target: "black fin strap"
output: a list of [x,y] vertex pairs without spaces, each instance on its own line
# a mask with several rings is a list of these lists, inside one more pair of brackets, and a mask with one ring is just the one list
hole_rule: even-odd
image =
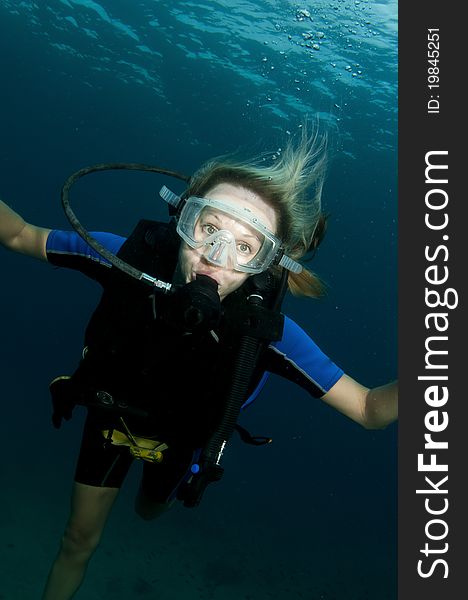
[[249,444],[257,446],[269,444],[273,441],[272,438],[267,437],[263,436],[253,436],[244,428],[237,424],[236,424],[235,428],[239,435],[242,441]]

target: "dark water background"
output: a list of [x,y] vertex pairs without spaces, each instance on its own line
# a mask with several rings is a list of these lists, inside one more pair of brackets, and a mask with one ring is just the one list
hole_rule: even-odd
[[[341,0],[305,3],[262,1],[175,2],[143,0],[19,2],[0,0],[1,106],[0,117],[1,197],[31,222],[48,227],[69,228],[60,205],[60,189],[67,176],[84,165],[115,161],[144,162],[189,173],[208,157],[237,150],[245,158],[263,151],[275,153],[296,133],[304,115],[319,115],[321,126],[330,130],[335,152],[324,193],[324,209],[331,213],[330,229],[313,266],[330,288],[321,302],[287,298],[285,309],[347,373],[370,387],[396,378],[396,238],[397,26],[396,3]],[[265,448],[246,447],[235,439],[225,457],[223,482],[208,488],[202,505],[194,511],[178,507],[158,522],[142,523],[132,513],[132,497],[138,483],[138,466],[130,473],[78,598],[223,599],[393,600],[396,596],[396,424],[384,431],[368,432],[287,382],[273,379],[242,422],[255,433],[272,435],[275,443]],[[27,600],[38,598],[64,526],[83,413],[77,408],[74,419],[57,433],[50,424],[48,382],[57,375],[72,371],[80,355],[83,329],[100,294],[96,285],[76,273],[57,269],[1,250],[1,435],[5,445],[0,467],[2,490],[0,505],[0,599]],[[86,227],[128,234],[139,218],[167,218],[156,192],[165,180],[146,174],[120,173],[91,176],[77,186],[75,208]]]

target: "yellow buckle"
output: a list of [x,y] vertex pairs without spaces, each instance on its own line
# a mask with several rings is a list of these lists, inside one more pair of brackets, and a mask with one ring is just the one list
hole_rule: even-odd
[[162,451],[156,450],[145,449],[138,447],[134,446],[130,446],[129,449],[131,454],[137,459],[141,459],[146,460],[152,462],[161,462],[163,459],[163,455]]
[[119,446],[128,446],[130,452],[134,458],[158,463],[163,460],[163,451],[168,448],[167,444],[151,439],[134,436],[132,435],[122,417],[120,419],[126,431],[126,434],[116,429],[110,430],[102,430],[102,435],[114,445]]

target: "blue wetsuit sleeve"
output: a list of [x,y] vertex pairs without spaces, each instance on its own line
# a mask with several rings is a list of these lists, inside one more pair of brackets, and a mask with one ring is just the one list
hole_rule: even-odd
[[[293,369],[297,371],[298,380],[304,379],[304,387],[308,387],[312,392],[311,384],[316,388],[314,395],[318,392],[320,396],[326,393],[344,374],[343,370],[334,363],[318,346],[302,328],[289,318],[285,317],[284,333],[282,340],[273,345],[273,349],[278,355],[283,357],[284,362],[290,364]],[[306,383],[308,381],[310,385]]]
[[[69,268],[77,270],[91,278],[101,281],[109,271],[111,265],[108,260],[103,257],[98,253],[74,231],[70,231],[52,230],[48,237],[46,245],[47,258],[50,263],[56,266]],[[101,245],[114,254],[117,254],[126,238],[111,233],[99,232],[91,232],[91,234]]]
[[287,379],[301,386],[313,396],[319,398],[323,396],[344,374],[343,370],[334,363],[317,345],[304,330],[288,317],[285,318],[283,337],[280,341],[270,345],[266,353],[265,364],[266,371],[256,388],[245,403],[244,407],[251,403],[258,395],[265,384],[269,373],[274,373]]

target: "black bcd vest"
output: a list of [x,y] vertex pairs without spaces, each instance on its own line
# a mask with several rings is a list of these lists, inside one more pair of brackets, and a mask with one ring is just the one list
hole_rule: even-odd
[[[222,410],[222,398],[226,395],[231,375],[230,368],[238,348],[239,336],[254,327],[264,328],[262,349],[267,346],[268,342],[281,336],[282,322],[278,307],[260,314],[246,319],[242,308],[251,289],[250,279],[223,301],[223,314],[218,331],[187,335],[173,329],[162,317],[165,303],[170,302],[170,295],[151,288],[148,284],[132,278],[118,269],[112,267],[103,284],[104,289],[101,299],[88,324],[85,334],[85,355],[73,377],[76,386],[92,403],[97,392],[109,394],[116,400],[147,411],[149,417],[142,419],[129,417],[130,428],[135,435],[158,435],[167,442],[182,442],[194,447],[202,445],[216,425]],[[122,246],[117,256],[141,271],[166,282],[172,282],[177,263],[180,240],[173,221],[166,223],[141,220]],[[257,366],[249,383],[249,393],[255,388],[265,371],[259,351]],[[271,309],[278,299],[277,280],[266,294],[267,309]]]

